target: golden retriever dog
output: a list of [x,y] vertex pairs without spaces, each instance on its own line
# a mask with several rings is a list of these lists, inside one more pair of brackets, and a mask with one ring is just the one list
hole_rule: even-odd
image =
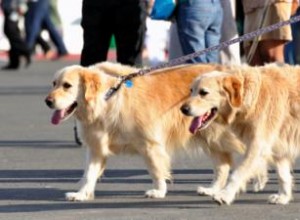
[[291,169],[294,162],[299,153],[300,147],[300,66],[295,66],[270,64],[262,67],[251,67],[247,66],[237,67],[233,67],[225,71],[213,71],[199,76],[192,84],[192,90],[190,98],[182,105],[181,110],[186,115],[192,116],[193,121],[198,121],[198,130],[203,131],[211,125],[215,126],[215,122],[226,125],[242,140],[246,147],[246,154],[240,165],[233,171],[225,188],[212,196],[220,204],[231,204],[239,190],[254,173],[258,169],[272,163],[276,166],[280,186],[278,194],[271,195],[268,201],[273,204],[288,204],[292,198],[292,193],[293,179],[291,173]]
[[[88,67],[83,67],[76,65],[64,68],[56,73],[53,82],[53,88],[45,99],[47,105],[54,110],[52,124],[58,124],[74,115],[80,124],[81,135],[87,147],[87,164],[82,181],[82,186],[78,192],[72,192],[65,194],[68,200],[84,201],[93,199],[96,182],[105,169],[105,164],[108,157],[122,153],[138,154],[143,157],[153,180],[154,188],[146,191],[146,196],[153,198],[164,198],[167,192],[166,180],[171,178],[170,168],[172,152],[182,149],[202,149],[213,158],[215,165],[216,178],[211,187],[199,187],[197,193],[211,195],[223,188],[226,184],[229,171],[232,164],[232,156],[234,152],[241,153],[245,152],[245,147],[232,133],[227,131],[224,126],[214,123],[208,129],[198,132],[191,127],[192,134],[188,129],[192,119],[183,115],[180,111],[180,107],[189,95],[190,85],[194,78],[205,72],[223,69],[217,65],[186,65],[159,70],[150,75],[133,78],[133,88],[122,87],[108,100],[103,99],[109,88],[115,85],[118,80],[116,76],[123,75],[138,71],[137,69],[119,64],[104,62]],[[258,181],[259,188],[264,186],[264,181]],[[264,179],[265,172],[261,174]]]

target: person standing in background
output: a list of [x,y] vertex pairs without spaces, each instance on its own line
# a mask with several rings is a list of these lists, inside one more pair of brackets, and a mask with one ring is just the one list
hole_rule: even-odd
[[28,12],[26,13],[25,20],[26,37],[26,41],[31,51],[33,51],[38,37],[42,29],[47,30],[49,33],[50,37],[57,49],[57,54],[56,59],[66,56],[68,53],[64,43],[61,36],[52,21],[50,15],[49,0],[29,0],[28,5]]
[[[148,4],[148,0],[83,0],[82,9],[82,18],[81,25],[83,29],[83,47],[81,53],[80,65],[87,66],[106,61],[112,37],[115,36],[117,55],[117,62],[127,65],[142,66],[142,56],[146,27],[146,23]],[[75,130],[75,140],[80,145],[82,144],[77,131],[77,123],[75,120],[74,132]]]
[[[181,45],[182,50],[184,55],[190,54],[219,44],[220,43],[222,22],[223,20],[223,11],[222,6],[220,0],[178,0],[178,6],[176,14],[176,20],[179,40]],[[211,51],[213,52],[206,53],[187,62],[195,63],[197,62],[204,63],[218,63],[220,60],[219,51]]]
[[117,61],[123,64],[140,66],[142,63],[142,51],[146,28],[147,6],[147,0],[111,0],[107,1],[91,0],[83,0],[82,11],[82,20],[81,24],[83,29],[83,46],[81,54],[81,65],[86,66],[107,60],[107,56],[112,36],[114,35],[116,43],[117,57]]
[[[271,32],[265,34],[249,41],[244,41],[244,47],[247,63],[253,66],[259,65],[257,66],[263,65],[266,63],[275,62],[279,62],[284,63],[284,50],[285,44],[292,40],[291,25],[286,25],[282,27]],[[245,15],[244,28],[244,34],[249,33],[261,28],[283,21],[289,20],[292,14],[293,14],[292,9],[294,2],[298,2],[298,0],[242,0]]]
[[[56,55],[56,54],[52,47],[53,45],[52,43],[47,40],[43,38],[42,33],[44,30],[47,31],[47,25],[46,27],[43,23],[41,32],[37,38],[36,41],[36,45],[40,46],[41,50],[42,49],[45,58],[50,60],[54,60],[57,58]],[[63,36],[63,32],[62,23],[60,15],[58,11],[57,0],[49,0],[50,2],[49,1],[50,18],[56,29],[62,38]],[[55,40],[56,39],[52,39],[50,34],[50,39],[53,43]],[[58,49],[58,51],[61,51],[61,49]]]
[[[221,0],[221,4],[223,9],[223,18],[221,32],[221,37],[220,42],[231,40],[238,37],[238,32],[236,22],[236,0]],[[240,45],[238,44],[233,44],[225,48],[220,51],[220,63],[225,64],[240,64],[241,60]],[[169,60],[177,58],[183,55],[182,49],[178,38],[178,34],[176,20],[173,18],[170,29]]]
[[4,32],[8,39],[10,45],[9,56],[9,62],[7,66],[2,67],[2,70],[15,70],[19,68],[20,64],[20,58],[24,55],[26,62],[27,67],[31,62],[30,51],[25,41],[22,36],[21,31],[19,27],[20,16],[23,16],[27,9],[26,4],[26,0],[1,0],[1,7],[4,13]]

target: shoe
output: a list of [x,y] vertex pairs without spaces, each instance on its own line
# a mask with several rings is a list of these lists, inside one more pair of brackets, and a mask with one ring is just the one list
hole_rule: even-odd
[[44,53],[44,55],[45,59],[50,60],[52,60],[55,56],[55,52],[51,50],[48,50],[48,51]]
[[15,65],[9,64],[8,65],[1,68],[1,70],[17,70],[19,67],[19,65]]

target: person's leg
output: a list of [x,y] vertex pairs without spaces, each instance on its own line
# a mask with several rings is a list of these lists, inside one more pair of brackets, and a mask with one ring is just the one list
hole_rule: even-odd
[[67,50],[65,45],[63,41],[61,36],[54,25],[50,17],[49,10],[50,9],[48,9],[43,20],[43,26],[49,33],[51,39],[56,47],[58,52],[58,56],[66,55],[67,54]]
[[[207,48],[218,45],[220,42],[221,36],[221,32],[223,17],[223,9],[220,2],[218,1],[214,1],[212,5],[213,9],[215,10],[213,14],[214,16],[212,22],[209,26],[207,30],[205,35],[206,47]],[[220,61],[220,54],[219,50],[215,50],[206,54],[206,58],[208,63],[219,63]]]
[[13,21],[9,19],[9,14],[7,13],[5,13],[4,26],[4,33],[9,41],[10,47],[8,54],[9,56],[9,61],[8,65],[3,68],[6,69],[11,68],[15,68],[15,69],[19,67],[19,57],[17,53],[16,52],[16,40],[18,40],[18,36],[20,36],[18,33],[17,21]]
[[36,42],[36,40],[39,35],[41,30],[42,20],[45,13],[45,0],[39,0],[41,1],[33,2],[29,2],[28,5],[28,12],[26,13],[25,20],[26,40],[26,42],[30,50],[32,51]]
[[251,58],[248,58],[250,56],[248,56],[250,52],[251,47],[253,42],[249,43],[250,44],[246,44],[248,45],[244,47],[244,50],[245,54],[248,59],[247,61],[249,65],[254,66],[260,66],[264,64],[262,60],[261,55],[258,49],[256,48],[253,52],[253,56],[252,54]]
[[258,43],[257,51],[258,50],[261,56],[262,62],[265,63],[276,62],[280,62],[284,63],[284,48],[286,41],[282,40],[263,40]]
[[294,65],[295,63],[295,54],[294,50],[295,46],[293,41],[292,41],[288,43],[287,43],[284,48],[284,54],[285,62],[291,65]]
[[138,66],[142,64],[142,51],[145,34],[146,28],[147,6],[147,1],[133,0],[127,1],[121,0],[116,7],[116,18],[114,26],[114,32],[116,41],[117,51],[117,61],[124,64],[132,65],[136,65]]
[[29,51],[26,44],[24,39],[22,37],[21,32],[18,25],[18,20],[13,20],[10,18],[10,14],[5,12],[4,31],[4,32],[7,37],[9,41],[10,46],[9,57],[9,63],[7,67],[15,68],[15,69],[19,67],[20,59],[20,55],[25,55],[27,62],[27,66],[30,62],[30,60]]
[[[207,46],[205,40],[205,36],[207,29],[212,22],[215,16],[215,10],[211,1],[187,0],[183,2],[179,2],[177,12],[176,20],[177,22],[178,34],[180,42],[184,55],[190,54],[194,52],[204,50]],[[200,56],[187,62],[199,62],[206,63],[208,62],[206,54]]]
[[[273,40],[269,39],[271,40],[263,40],[258,42],[256,49],[254,52],[251,60],[249,60],[249,65],[254,66],[260,66],[266,64],[264,63],[279,62],[284,63],[285,59],[284,54],[284,49],[286,41],[284,40]],[[249,54],[250,46],[249,47],[245,47],[245,54]]]
[[111,12],[107,7],[103,6],[96,6],[87,4],[83,0],[82,15],[82,20],[81,25],[83,29],[83,48],[81,54],[81,62],[80,60],[81,65],[86,66],[99,62],[107,60],[107,53],[109,48],[110,42],[112,35],[112,30],[111,19],[113,19]]
[[45,54],[50,50],[50,46],[48,42],[44,39],[43,38],[41,35],[41,34],[37,37],[36,41],[36,45],[39,45],[44,53]]
[[[286,62],[293,65],[298,64],[300,63],[299,61],[299,57],[298,59],[297,56],[299,53],[300,46],[299,41],[299,36],[300,31],[299,24],[297,23],[293,23],[292,25],[291,23],[292,35],[293,40],[285,45],[285,62]],[[298,15],[300,15],[300,7],[299,7],[296,12],[293,16],[294,17]]]
[[[292,34],[290,25],[287,25],[266,34],[262,36],[262,37],[258,44],[258,49],[262,59],[262,63],[279,62],[285,62],[284,55],[284,48],[286,43],[292,40]],[[284,2],[279,2],[277,3],[273,3],[270,7],[267,14],[266,19],[265,26],[282,21],[288,20],[291,15],[291,8],[292,4]]]
[[[294,26],[294,42],[295,48],[294,46],[295,58],[295,62],[296,64],[300,64],[300,27],[299,23],[295,23]],[[296,13],[297,16],[300,15],[300,7],[299,7]]]

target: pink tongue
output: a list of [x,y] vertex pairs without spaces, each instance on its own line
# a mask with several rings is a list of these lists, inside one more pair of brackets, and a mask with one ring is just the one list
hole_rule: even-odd
[[55,110],[52,116],[51,123],[52,121],[52,124],[56,125],[60,123],[63,118],[64,114],[65,111],[63,110]]
[[193,135],[201,125],[202,123],[202,116],[198,116],[200,117],[195,117],[191,123],[189,130]]

